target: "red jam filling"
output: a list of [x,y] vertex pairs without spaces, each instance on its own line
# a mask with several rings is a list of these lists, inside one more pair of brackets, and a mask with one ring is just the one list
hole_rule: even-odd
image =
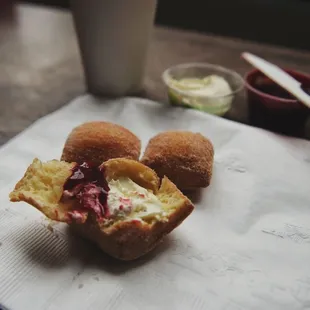
[[63,199],[76,199],[79,201],[80,205],[79,209],[69,212],[68,214],[71,219],[77,222],[84,222],[89,211],[91,211],[95,213],[98,219],[102,220],[111,216],[107,204],[107,197],[110,189],[104,175],[104,171],[98,167],[84,162],[83,164],[77,165],[73,168],[71,177],[68,179],[64,185]]

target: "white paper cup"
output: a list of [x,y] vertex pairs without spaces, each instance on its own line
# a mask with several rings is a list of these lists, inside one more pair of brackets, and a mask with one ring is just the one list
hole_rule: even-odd
[[88,91],[95,94],[111,96],[122,96],[140,92],[142,89],[143,78],[149,41],[154,22],[157,0],[151,0],[72,0],[71,5],[74,22],[79,44],[85,75]]

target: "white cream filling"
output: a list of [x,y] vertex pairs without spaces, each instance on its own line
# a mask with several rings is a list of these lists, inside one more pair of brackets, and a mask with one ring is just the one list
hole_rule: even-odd
[[121,179],[113,180],[109,181],[108,183],[110,190],[108,194],[107,204],[110,210],[111,215],[123,217],[132,217],[136,218],[145,219],[149,217],[161,217],[165,214],[162,208],[162,204],[158,198],[150,191],[140,186],[128,178],[119,178]]

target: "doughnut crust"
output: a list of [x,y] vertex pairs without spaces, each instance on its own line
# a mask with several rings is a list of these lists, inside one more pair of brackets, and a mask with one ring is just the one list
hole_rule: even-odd
[[194,207],[190,200],[180,192],[177,188],[168,178],[164,178],[161,183],[155,172],[151,169],[136,161],[122,158],[108,160],[100,166],[107,180],[116,179],[123,177],[128,177],[141,186],[152,192],[161,202],[165,214],[159,217],[151,217],[146,220],[133,217],[113,221],[107,224],[99,220],[94,212],[90,210],[85,221],[81,222],[74,220],[67,215],[77,206],[61,200],[65,184],[72,173],[72,168],[77,164],[54,160],[44,163],[37,159],[30,165],[22,178],[16,185],[9,197],[12,202],[24,201],[36,208],[50,219],[68,223],[73,230],[83,237],[93,242],[107,254],[121,260],[133,260],[151,251],[162,241],[164,237],[178,226],[190,215]]
[[134,135],[131,131],[119,125],[107,122],[95,121],[97,122],[87,122],[73,129],[66,141],[63,150],[61,158],[62,161],[82,163],[85,162],[91,162],[98,166],[103,162],[113,158],[126,158],[135,160],[139,160],[141,148],[141,143],[138,137]]
[[179,189],[186,190],[190,190],[207,187],[210,183],[212,175],[214,154],[214,149],[211,141],[199,133],[195,133],[187,131],[166,131],[154,136],[149,142],[142,158],[141,162],[154,170],[160,178],[167,176]]

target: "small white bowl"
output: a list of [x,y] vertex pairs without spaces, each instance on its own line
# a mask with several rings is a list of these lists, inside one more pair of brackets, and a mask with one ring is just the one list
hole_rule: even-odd
[[[169,68],[163,72],[162,78],[168,89],[168,95],[170,104],[201,110],[208,113],[221,116],[230,110],[233,101],[238,93],[242,91],[244,87],[244,79],[236,72],[220,66],[206,63],[188,63],[186,64],[180,64]],[[175,80],[178,80],[186,78],[193,78],[202,79],[211,75],[223,77],[230,87],[230,91],[224,95],[217,95],[193,94],[191,90],[181,89],[175,86]]]

